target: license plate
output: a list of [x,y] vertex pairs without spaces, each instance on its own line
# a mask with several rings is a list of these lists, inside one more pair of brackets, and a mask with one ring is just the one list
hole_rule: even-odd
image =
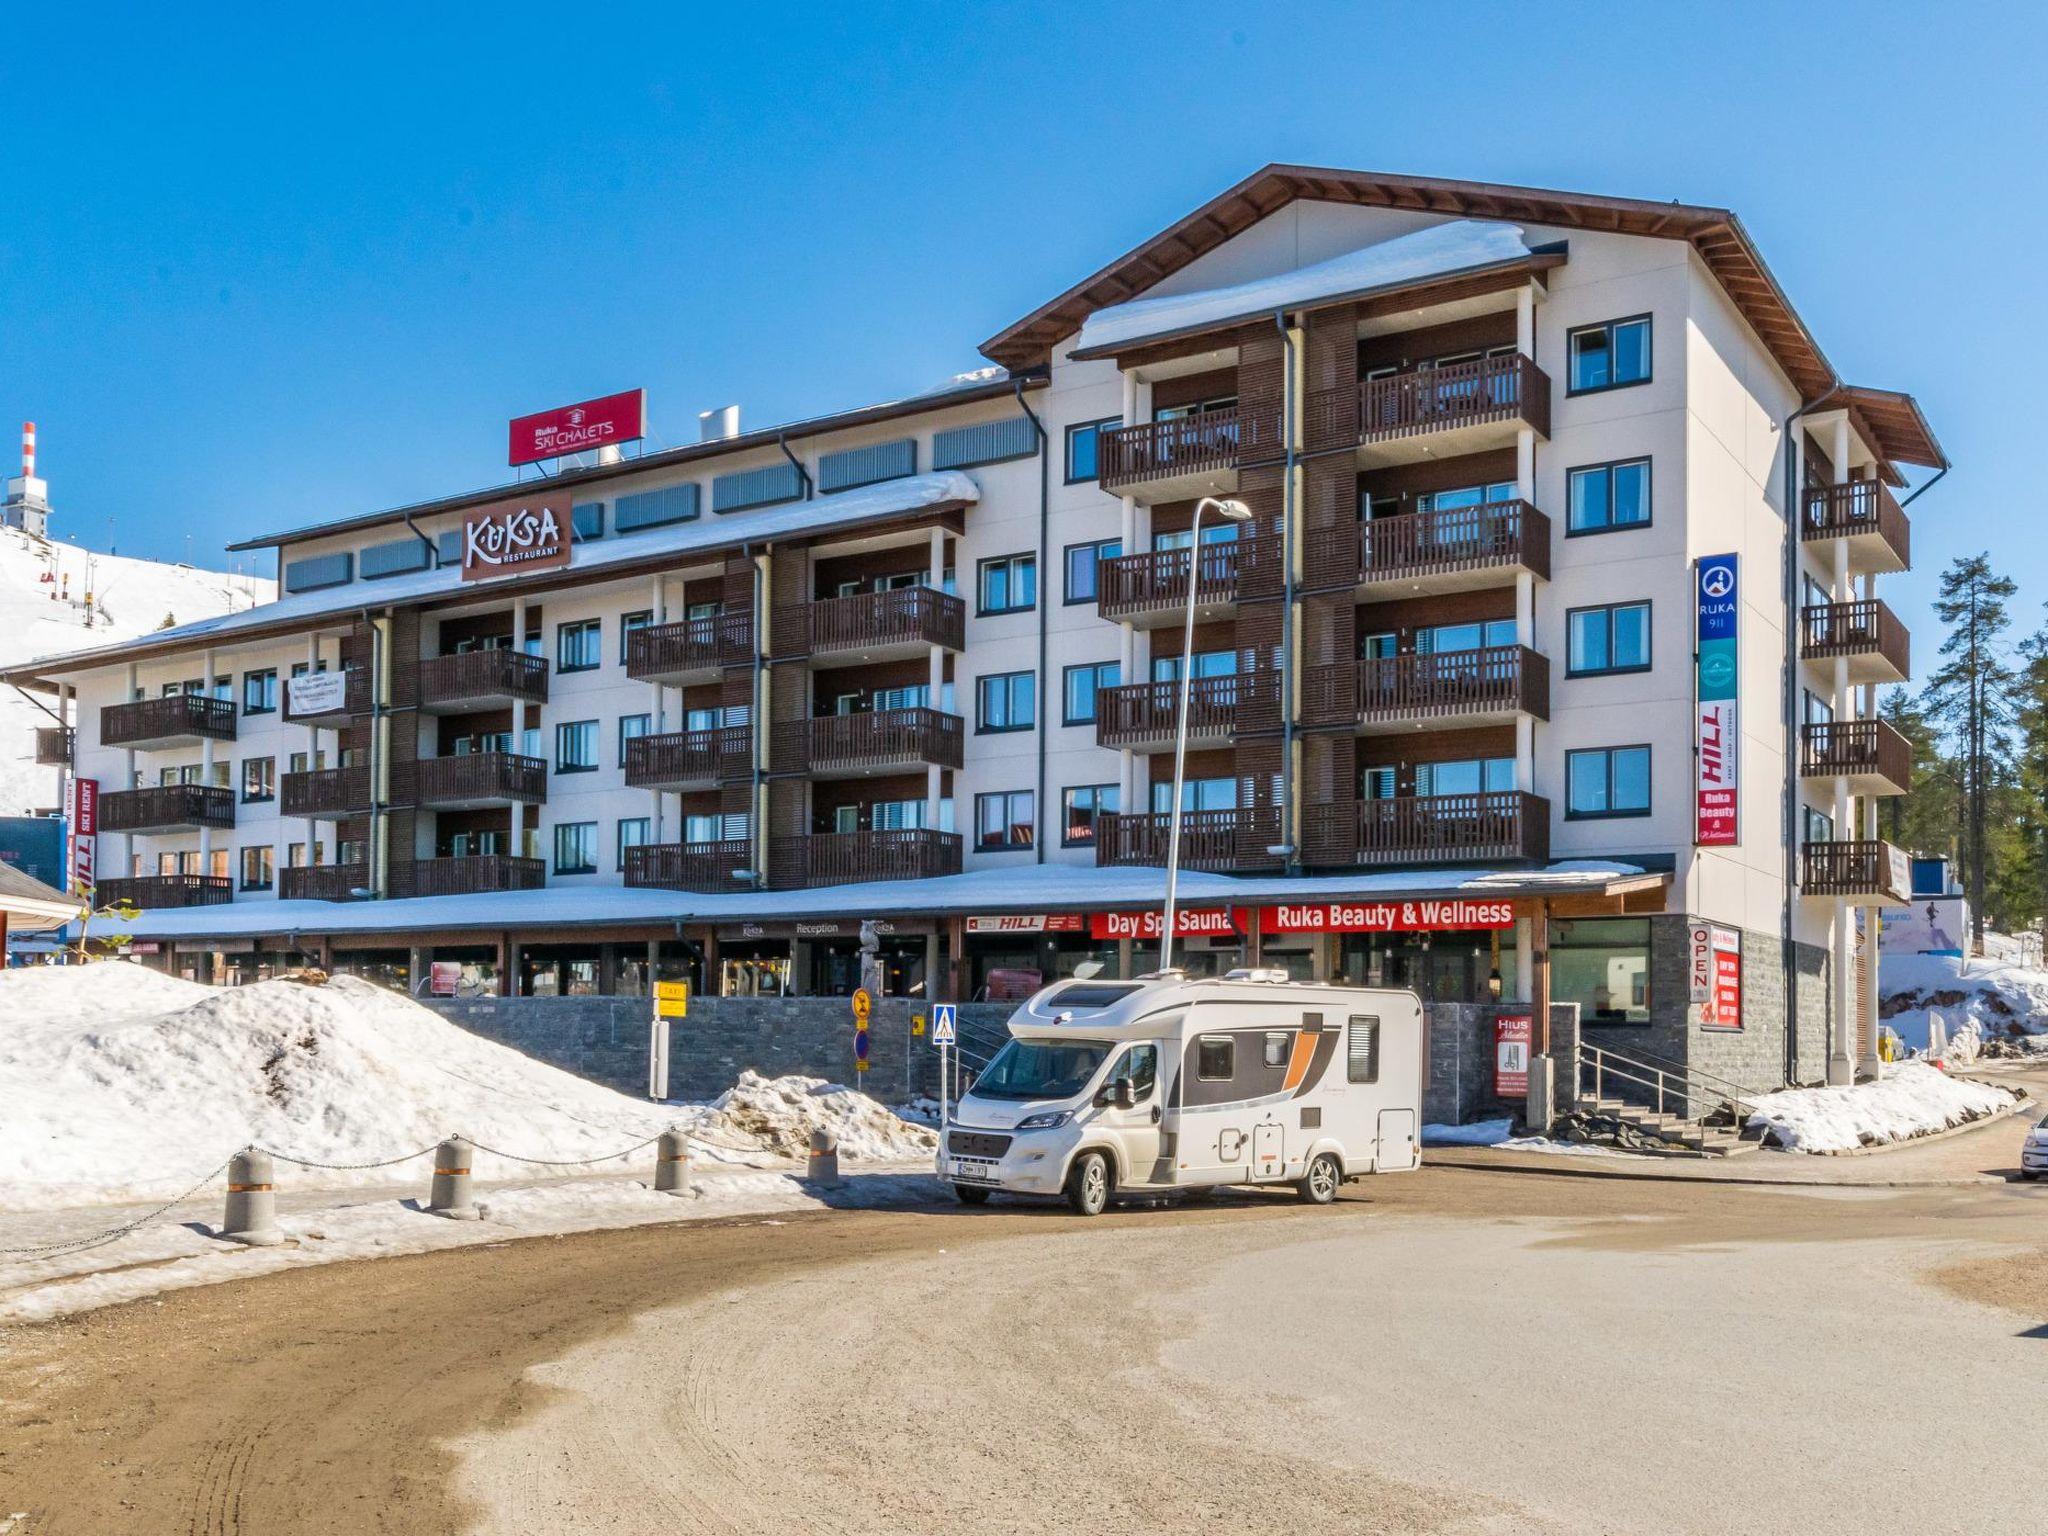
[[994,1183],[994,1168],[989,1163],[952,1158],[947,1161],[948,1176],[953,1179],[973,1182]]

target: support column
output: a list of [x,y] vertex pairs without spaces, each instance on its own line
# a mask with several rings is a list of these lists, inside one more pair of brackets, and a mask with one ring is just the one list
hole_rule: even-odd
[[[509,832],[512,857],[522,857],[526,851],[525,828],[525,804],[514,798],[510,808]],[[526,620],[524,599],[516,596],[513,600],[513,648],[515,652],[524,652],[526,637]],[[526,704],[515,700],[511,708],[511,749],[515,754],[522,750],[524,737]]]
[[1514,969],[1511,995],[1506,1000],[1521,1002],[1534,1001],[1532,921],[1528,916],[1518,917],[1514,926]]
[[924,1000],[927,1005],[940,998],[940,976],[943,963],[943,943],[937,924],[925,938]]
[[414,944],[408,950],[408,977],[410,994],[415,997],[427,995],[430,963],[430,950]]
[[[216,761],[216,743],[212,735],[202,738],[202,785],[213,786]],[[204,871],[211,874],[213,843],[213,828],[202,825],[199,830],[199,844],[200,862]],[[215,653],[210,649],[203,653],[204,676],[203,693],[208,697],[212,696],[215,661]],[[234,878],[235,872],[231,867],[230,878]]]

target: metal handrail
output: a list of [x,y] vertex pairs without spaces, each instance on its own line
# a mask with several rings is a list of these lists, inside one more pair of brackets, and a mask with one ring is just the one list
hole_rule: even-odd
[[[1683,1102],[1690,1103],[1694,1098],[1722,1100],[1733,1106],[1758,1104],[1762,1096],[1682,1065],[1679,1072],[1670,1072],[1652,1064],[1582,1042],[1577,1050],[1580,1071],[1574,1084],[1575,1092],[1582,1092],[1583,1068],[1590,1064],[1593,1070],[1592,1100],[1600,1100],[1605,1079],[1610,1076],[1649,1088],[1655,1096],[1654,1114],[1666,1114],[1666,1093],[1677,1091]],[[1704,1121],[1707,1113],[1679,1113],[1678,1119],[1696,1123]],[[1691,1090],[1694,1078],[1708,1091],[1696,1093]],[[1675,1091],[1667,1086],[1674,1081],[1678,1085]]]
[[[1607,1053],[1625,1061],[1631,1061],[1641,1064],[1677,1068],[1680,1073],[1726,1089],[1746,1100],[1754,1100],[1762,1097],[1762,1091],[1749,1089],[1743,1085],[1696,1067],[1684,1061],[1635,1047],[1632,1055],[1611,1051]],[[1607,1050],[1606,1046],[1593,1049]]]

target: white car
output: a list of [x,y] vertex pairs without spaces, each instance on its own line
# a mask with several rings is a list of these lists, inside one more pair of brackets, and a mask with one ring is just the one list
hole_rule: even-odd
[[2029,1181],[2036,1180],[2048,1171],[2048,1120],[2033,1126],[2022,1145],[2021,1158],[2021,1178]]

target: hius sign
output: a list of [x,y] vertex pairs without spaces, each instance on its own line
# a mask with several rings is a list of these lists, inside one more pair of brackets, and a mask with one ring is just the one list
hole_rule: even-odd
[[466,515],[462,530],[461,580],[472,581],[566,567],[570,559],[570,504],[566,495],[558,493],[530,500],[476,508]]
[[1738,648],[1739,588],[1737,555],[1702,557],[1696,565],[1696,756],[1697,776],[1696,843],[1701,846],[1734,846],[1738,841],[1738,780],[1740,745],[1737,696],[1739,663]]
[[635,441],[645,436],[645,391],[636,389],[524,416],[510,422],[509,464],[515,467],[556,457]]

